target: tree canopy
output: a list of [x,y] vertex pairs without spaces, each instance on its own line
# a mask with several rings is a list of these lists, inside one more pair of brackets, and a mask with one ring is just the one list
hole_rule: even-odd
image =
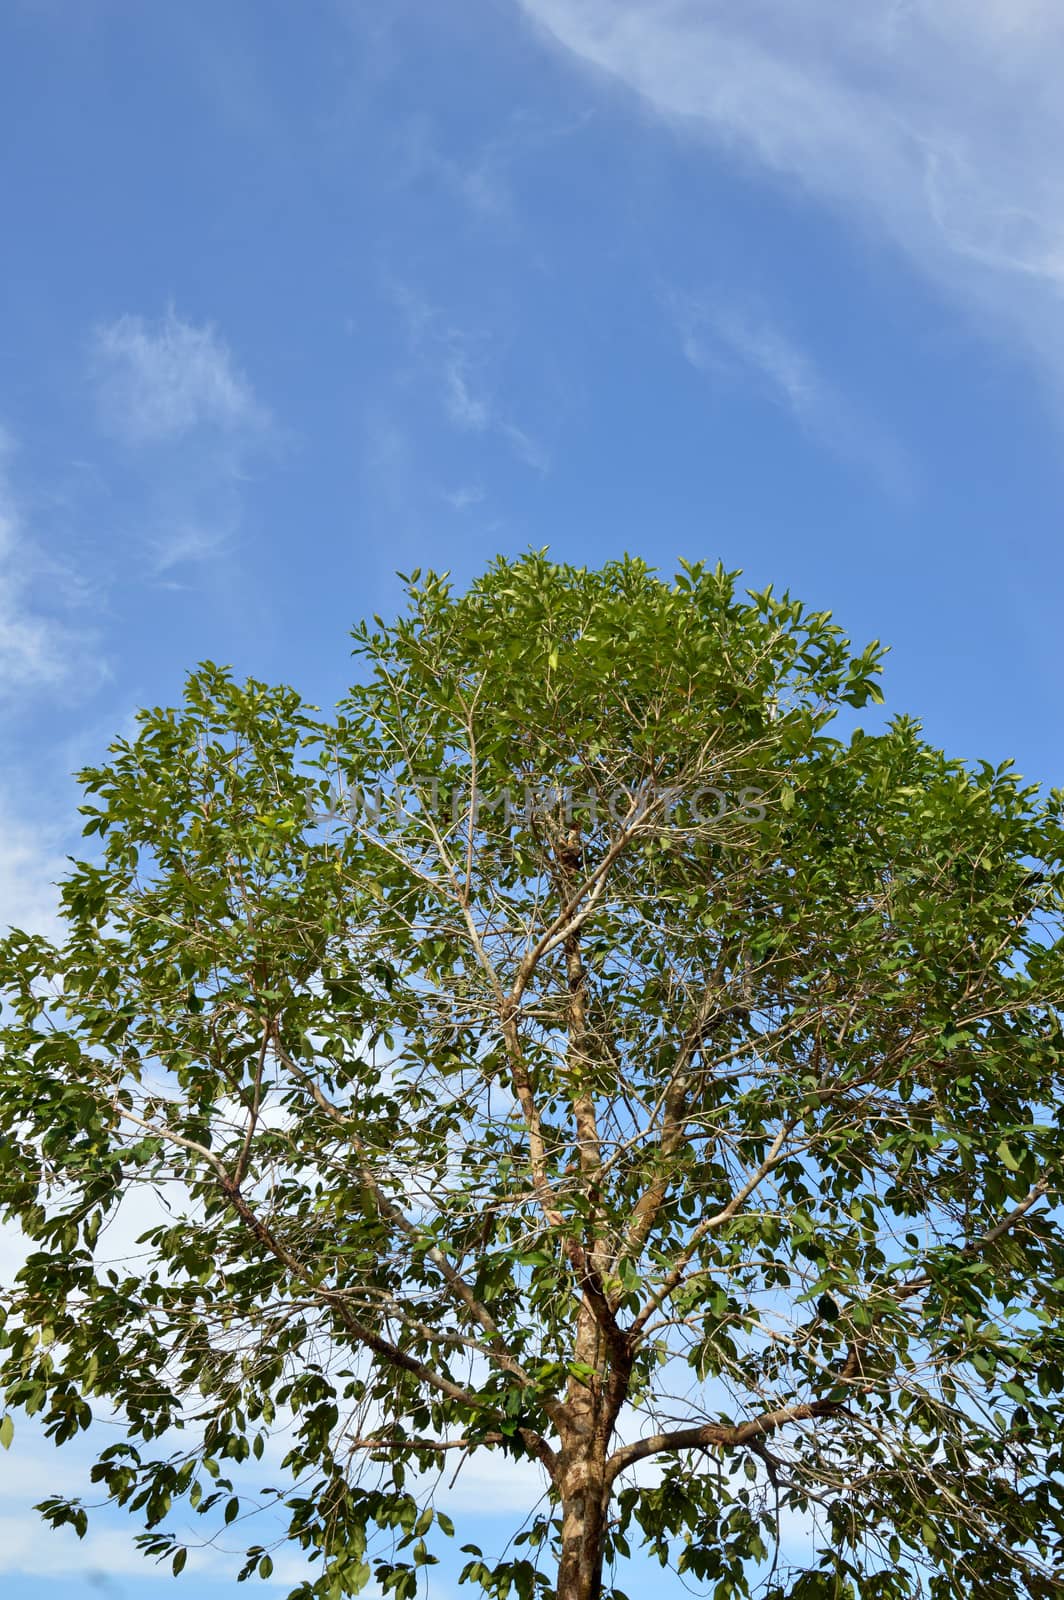
[[[536,1461],[546,1489],[502,1560],[468,1546],[464,1580],[487,1595],[590,1600],[616,1593],[632,1545],[675,1563],[710,1597],[1046,1600],[1064,1586],[1062,1128],[1062,802],[1003,767],[948,759],[907,716],[863,732],[848,709],[878,700],[879,646],[856,651],[830,616],[698,564],[665,582],[633,558],[587,572],[535,555],[497,563],[460,595],[438,574],[410,576],[405,614],[356,627],[357,682],[328,719],[286,689],[200,666],[177,707],[152,709],[82,779],[93,859],[74,863],[61,887],[62,939],[11,932],[0,946],[0,1209],[28,1238],[25,1265],[3,1293],[0,1369],[8,1415],[36,1414],[59,1445],[104,1415],[122,1425],[92,1470],[101,1495],[142,1520],[144,1550],[182,1570],[188,1546],[261,1506],[269,1538],[249,1543],[243,1573],[270,1576],[277,1543],[307,1551],[315,1576],[292,1592],[303,1600],[356,1594],[372,1581],[404,1600],[454,1529],[433,1503],[433,1484],[476,1450]],[[115,1257],[108,1231],[130,1213],[149,1219],[136,1251]],[[817,1530],[801,1563],[778,1534],[801,1520]],[[85,1529],[84,1505],[55,1496],[44,1515]],[[262,1490],[254,1463],[277,1447],[283,1460]]]

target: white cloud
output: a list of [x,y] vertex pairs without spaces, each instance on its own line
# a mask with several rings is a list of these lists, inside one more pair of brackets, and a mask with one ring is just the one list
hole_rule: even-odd
[[[476,433],[493,432],[504,440],[518,460],[541,474],[549,469],[550,459],[544,447],[525,429],[508,420],[484,394],[475,392],[470,381],[468,357],[458,348],[449,355],[443,367],[444,401],[446,413],[453,424],[462,431]],[[452,332],[451,339],[456,344],[459,337]]]
[[142,477],[147,504],[139,519],[153,576],[162,586],[176,586],[170,575],[176,568],[218,557],[229,549],[242,524],[249,458],[255,450],[280,442],[273,419],[239,369],[226,342],[212,325],[185,321],[171,308],[156,322],[128,314],[95,328],[91,341],[92,372],[102,427],[129,449],[132,474]]
[[520,0],[525,12],[582,61],[619,79],[663,115],[698,132],[730,156],[804,187],[808,193],[889,240],[983,328],[994,327],[1035,356],[1059,382],[1064,376],[1064,174],[1057,156],[1064,138],[1064,98],[1058,90],[1064,63],[1064,8],[1052,0],[868,0],[860,6],[840,7],[832,0],[746,0],[742,6],[720,0]]
[[813,358],[773,321],[756,309],[729,303],[719,294],[703,297],[669,295],[666,305],[676,324],[685,358],[697,369],[712,376],[747,380],[780,405],[811,438],[845,459],[872,471],[891,491],[904,492],[912,483],[912,468],[903,450],[886,432],[860,414],[819,369]]
[[[117,1578],[173,1580],[169,1561],[160,1563],[144,1555],[134,1543],[134,1535],[143,1528],[132,1519],[124,1526],[91,1526],[85,1538],[79,1541],[70,1527],[52,1531],[32,1512],[15,1515],[0,1514],[0,1573],[20,1573],[43,1579],[79,1576],[106,1594]],[[223,1581],[234,1578],[242,1563],[242,1556],[191,1546],[186,1570],[206,1580]],[[314,1569],[298,1557],[281,1555],[276,1560],[269,1587],[290,1587],[315,1576]],[[370,1599],[381,1592],[374,1586],[365,1592]],[[99,1498],[99,1489],[91,1489],[88,1497]],[[54,1485],[47,1492],[59,1492]]]
[[545,1496],[547,1485],[546,1474],[537,1462],[504,1456],[498,1451],[480,1451],[467,1458],[455,1477],[453,1463],[441,1472],[435,1498],[437,1503],[454,1512],[456,1518],[464,1512],[481,1516],[529,1515]]
[[387,288],[403,320],[411,352],[439,387],[444,412],[452,424],[462,432],[502,438],[517,459],[541,474],[549,470],[549,457],[542,444],[525,429],[514,423],[495,399],[482,375],[490,363],[491,334],[474,335],[446,320],[441,310],[403,282],[392,281]]
[[102,415],[106,426],[131,446],[175,440],[196,429],[208,428],[230,433],[258,431],[269,421],[247,381],[235,366],[229,348],[210,324],[199,326],[182,320],[171,307],[160,321],[153,325],[140,316],[126,315],[95,329],[92,343]]
[[691,316],[689,307],[683,352],[694,367],[703,368],[717,364],[711,348],[714,342],[719,349],[730,353],[763,380],[773,397],[780,399],[799,421],[806,422],[821,408],[823,387],[809,357],[776,327],[764,320],[750,318],[733,310]]
[[181,519],[171,525],[167,525],[150,539],[154,573],[160,577],[185,564],[212,558],[225,549],[236,528],[227,521],[219,521],[217,515],[212,525],[189,523]]
[[507,441],[517,458],[534,470],[542,474],[546,473],[550,466],[550,457],[544,446],[534,437],[525,430],[509,422],[501,421],[498,425],[499,431]]
[[[513,215],[512,176],[526,161],[561,143],[586,125],[592,115],[584,110],[566,117],[545,115],[539,107],[515,106],[497,132],[488,141],[453,155],[446,150],[443,131],[422,111],[414,115],[401,127],[394,169],[398,180],[421,185],[431,181],[462,202],[478,223],[509,224]],[[399,54],[390,68],[393,75],[404,71]]]
[[490,424],[491,414],[487,401],[471,392],[467,371],[467,361],[461,354],[451,354],[444,367],[444,388],[445,408],[450,419],[458,427],[466,431],[483,432]]
[[481,483],[464,484],[453,490],[447,491],[442,491],[442,497],[454,510],[459,512],[484,502],[485,498],[485,490]]
[[510,211],[510,199],[505,179],[505,169],[509,140],[492,141],[466,160],[457,160],[442,152],[437,132],[423,114],[410,119],[402,131],[397,165],[399,176],[407,182],[418,182],[427,177],[438,182],[477,214],[484,217],[502,217]]
[[0,699],[11,699],[29,690],[58,689],[73,681],[82,684],[98,678],[103,668],[89,658],[90,639],[53,615],[30,596],[30,579],[44,570],[51,579],[65,576],[41,556],[25,527],[25,518],[12,483],[9,464],[15,449],[11,437],[0,427]]
[[54,934],[58,926],[57,912],[58,898],[54,885],[69,867],[60,851],[58,833],[46,825],[31,823],[23,817],[0,795],[0,934],[11,925],[32,933]]

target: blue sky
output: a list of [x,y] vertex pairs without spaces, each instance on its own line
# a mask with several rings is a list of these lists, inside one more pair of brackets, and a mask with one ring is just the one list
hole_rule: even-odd
[[[1062,445],[1064,438],[1063,12],[1056,0],[874,0],[846,9],[822,0],[330,0],[189,0],[151,7],[128,0],[8,0],[0,15],[0,740],[0,919],[47,926],[52,876],[76,838],[71,768],[97,756],[140,704],[174,700],[186,669],[209,657],[329,701],[345,684],[351,622],[397,604],[395,569],[436,564],[466,580],[498,552],[548,545],[556,556],[591,564],[629,549],[671,570],[677,558],[717,560],[833,611],[858,640],[888,641],[887,709],[914,713],[954,755],[1015,760],[1032,779],[1061,784]],[[42,1569],[34,1594],[159,1594],[159,1580],[137,1576],[120,1523],[104,1520],[104,1544],[65,1556],[30,1551],[26,1511],[49,1456],[0,1460],[0,1566]],[[485,1540],[494,1523],[470,1493]]]

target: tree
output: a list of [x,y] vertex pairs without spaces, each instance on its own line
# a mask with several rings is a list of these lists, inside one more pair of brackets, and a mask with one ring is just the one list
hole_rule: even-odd
[[[92,1469],[104,1497],[144,1519],[143,1548],[181,1570],[187,1545],[165,1523],[198,1512],[208,1533],[265,1501],[320,1568],[297,1597],[354,1595],[375,1576],[385,1592],[412,1597],[449,1519],[432,1509],[433,1475],[481,1449],[535,1460],[548,1490],[504,1562],[470,1547],[465,1579],[488,1595],[598,1600],[633,1538],[720,1600],[760,1590],[771,1597],[1050,1597],[1064,1585],[1062,1245],[1062,794],[1041,795],[1009,770],[948,760],[904,717],[879,732],[828,733],[836,713],[877,698],[878,646],[856,654],[831,617],[695,564],[669,584],[629,558],[589,573],[533,555],[496,563],[464,595],[415,572],[403,617],[355,629],[360,679],[329,722],[295,695],[202,665],[177,708],[142,712],[137,733],[82,776],[98,859],[75,863],[62,886],[63,942],[12,932],[0,950],[3,995],[0,1202],[32,1244],[5,1304],[1,1371],[10,1410],[37,1413],[60,1444],[104,1411],[125,1429]],[[807,1571],[788,1567],[775,1538],[785,1510],[819,1519],[818,1549]],[[111,1262],[106,1229],[154,1193],[149,1231],[133,1256]],[[277,1432],[287,1439],[281,1487],[259,1495],[248,1469]],[[51,1497],[45,1517],[85,1528],[82,1503]],[[273,1570],[263,1543],[248,1548],[245,1573]]]

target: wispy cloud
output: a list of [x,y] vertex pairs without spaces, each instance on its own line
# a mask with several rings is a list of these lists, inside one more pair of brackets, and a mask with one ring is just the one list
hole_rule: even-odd
[[150,504],[143,517],[143,546],[156,579],[170,586],[172,569],[217,557],[230,547],[241,525],[247,466],[252,453],[275,441],[278,433],[270,414],[239,367],[226,341],[213,325],[187,322],[171,306],[158,321],[129,313],[95,328],[90,341],[92,371],[101,426],[127,449],[134,471],[140,472]]
[[802,186],[809,194],[888,239],[984,330],[995,330],[1025,347],[1060,383],[1064,379],[1064,180],[1058,157],[1064,138],[1064,9],[1054,0],[875,0],[843,9],[831,0],[750,0],[744,5],[705,0],[520,0],[525,12],[582,61],[623,81],[663,115],[711,140],[733,157]]
[[442,498],[456,511],[460,512],[474,505],[482,504],[485,499],[485,491],[483,485],[479,483],[459,485],[456,489],[442,492]]
[[11,925],[33,933],[52,935],[58,928],[58,895],[54,886],[68,867],[61,850],[58,830],[38,822],[31,822],[13,806],[5,794],[0,793],[0,934]]
[[409,120],[402,131],[397,172],[400,181],[419,182],[426,177],[440,184],[479,217],[498,219],[511,213],[511,201],[505,174],[507,146],[503,141],[493,141],[461,160],[444,152],[439,132],[423,114]]
[[181,516],[150,535],[149,542],[153,573],[162,581],[164,587],[185,587],[166,578],[175,568],[213,558],[229,545],[236,533],[237,518],[234,513],[221,518],[216,509],[207,521],[199,522],[188,522]]
[[550,467],[550,455],[542,443],[530,433],[512,423],[503,420],[498,423],[499,430],[518,459],[538,473],[543,474],[547,473]]
[[[121,1595],[124,1591],[118,1579],[133,1580],[139,1584],[172,1578],[169,1566],[149,1559],[133,1542],[140,1525],[128,1518],[120,1525],[100,1525],[99,1517],[82,1542],[68,1528],[52,1532],[35,1513],[20,1510],[18,1514],[0,1513],[0,1573],[31,1575],[38,1580],[67,1579],[91,1584],[103,1595]],[[206,1582],[231,1580],[239,1562],[209,1547],[191,1544],[187,1570]],[[268,1585],[273,1592],[305,1582],[315,1574],[305,1561],[282,1554],[276,1562]],[[41,1464],[49,1463],[54,1474],[55,1448],[50,1441],[40,1446]],[[41,1495],[56,1492],[56,1479],[49,1480],[30,1463],[32,1482],[44,1477],[48,1486]],[[78,1487],[91,1494],[87,1474],[78,1480]],[[365,1591],[369,1600],[382,1593],[375,1586]]]
[[129,444],[138,445],[177,439],[195,429],[205,427],[231,433],[261,430],[269,420],[245,377],[238,371],[229,348],[210,324],[199,326],[180,319],[171,306],[159,323],[150,323],[140,316],[126,315],[95,328],[92,343],[98,378],[102,416],[106,426]]
[[[402,126],[394,172],[399,182],[423,184],[427,179],[457,199],[478,223],[509,226],[518,222],[519,208],[515,207],[513,184],[525,164],[571,137],[588,123],[594,114],[586,110],[562,117],[546,115],[536,107],[514,107],[493,137],[468,149],[448,149],[446,132],[421,111]],[[401,57],[397,57],[392,72],[402,71]]]
[[755,320],[733,310],[708,315],[687,303],[685,320],[684,353],[693,366],[704,369],[720,364],[717,351],[728,353],[763,382],[770,395],[781,402],[801,423],[808,423],[823,407],[823,385],[808,356],[776,327],[763,320]]
[[36,690],[62,690],[75,683],[81,689],[98,681],[104,670],[98,658],[94,660],[94,645],[90,633],[60,616],[34,592],[50,577],[52,594],[76,594],[78,586],[72,575],[58,570],[55,558],[45,558],[31,535],[11,474],[15,448],[11,436],[0,427],[0,700]]
[[811,439],[839,456],[873,472],[890,491],[904,493],[912,486],[913,469],[906,453],[894,438],[870,419],[864,417],[849,398],[840,393],[807,351],[762,311],[732,303],[718,294],[703,297],[674,294],[666,296],[666,305],[679,333],[683,355],[694,368],[716,379],[752,384],[772,402],[780,406]]
[[411,353],[438,387],[444,414],[459,431],[501,438],[515,457],[541,475],[550,469],[549,452],[533,434],[512,420],[507,408],[492,390],[487,374],[491,361],[491,335],[475,335],[457,325],[406,283],[395,281],[389,284],[390,295],[402,316]]
[[460,352],[454,350],[446,360],[443,371],[445,408],[448,416],[456,426],[466,431],[482,432],[488,428],[492,420],[491,410],[486,399],[473,393],[470,386],[467,358]]

